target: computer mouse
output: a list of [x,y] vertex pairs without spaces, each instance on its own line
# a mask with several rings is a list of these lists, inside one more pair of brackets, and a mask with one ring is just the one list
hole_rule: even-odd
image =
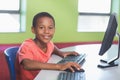
[[[81,70],[74,69],[75,72],[85,72],[85,70],[83,69],[79,69]],[[64,70],[67,72],[73,72],[69,69]]]

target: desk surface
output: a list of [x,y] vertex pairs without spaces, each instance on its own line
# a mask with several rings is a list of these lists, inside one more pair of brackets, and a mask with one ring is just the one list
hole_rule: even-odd
[[[86,80],[120,80],[120,65],[115,67],[108,68],[102,69],[97,67],[97,65],[101,62],[99,61],[101,57],[98,54],[100,48],[100,44],[93,44],[89,45],[81,45],[70,47],[64,48],[60,50],[67,51],[75,51],[81,53],[85,53],[87,54],[85,63],[82,66],[83,69],[85,70]],[[47,70],[41,70],[39,74],[38,74],[34,80],[57,80],[58,74],[62,71]],[[60,60],[62,59],[58,56],[54,55],[53,54],[49,61],[49,63],[56,63]],[[114,45],[115,50],[111,50],[115,53],[117,53],[117,49],[116,51],[117,45]],[[120,62],[120,60],[116,60],[119,62]]]

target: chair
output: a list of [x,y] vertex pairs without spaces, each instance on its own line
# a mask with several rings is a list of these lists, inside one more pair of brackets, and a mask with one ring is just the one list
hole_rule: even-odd
[[19,48],[18,46],[13,46],[15,47],[10,47],[4,50],[4,52],[7,62],[10,74],[10,80],[16,80],[15,66],[15,62],[16,54]]

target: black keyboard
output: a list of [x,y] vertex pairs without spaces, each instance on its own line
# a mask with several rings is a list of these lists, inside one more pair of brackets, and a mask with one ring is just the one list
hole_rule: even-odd
[[85,80],[85,72],[61,72],[60,74],[59,72],[58,79],[56,80]]
[[68,56],[59,61],[58,63],[62,63],[71,62],[77,62],[79,64],[85,59],[86,55],[87,54],[81,54],[77,56],[71,55],[72,56]]

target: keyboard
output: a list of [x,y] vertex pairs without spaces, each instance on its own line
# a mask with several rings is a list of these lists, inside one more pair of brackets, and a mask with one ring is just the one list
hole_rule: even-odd
[[58,79],[56,80],[85,80],[85,72],[61,72],[60,74],[59,72]]
[[79,64],[82,63],[83,59],[84,60],[86,56],[85,52],[84,54],[81,54],[77,56],[71,55],[64,58],[57,63],[61,63],[72,62],[75,62]]

